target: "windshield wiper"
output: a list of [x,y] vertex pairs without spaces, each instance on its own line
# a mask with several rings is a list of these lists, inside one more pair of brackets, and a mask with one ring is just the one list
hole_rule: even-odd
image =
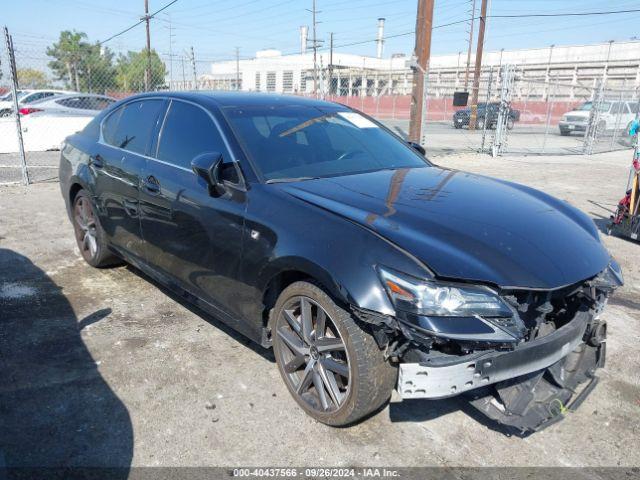
[[303,176],[301,177],[290,177],[278,178],[266,180],[265,184],[284,183],[300,181],[311,180],[321,178],[319,177]]

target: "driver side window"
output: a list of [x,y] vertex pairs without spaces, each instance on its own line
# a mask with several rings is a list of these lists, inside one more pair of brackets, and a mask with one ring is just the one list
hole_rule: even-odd
[[224,162],[222,168],[223,178],[233,183],[239,183],[239,178],[230,154],[227,150],[221,135],[208,113],[198,106],[176,100],[172,100],[166,115],[159,139],[156,158],[174,165],[191,170],[191,161],[198,155],[209,152],[217,152],[222,153]]

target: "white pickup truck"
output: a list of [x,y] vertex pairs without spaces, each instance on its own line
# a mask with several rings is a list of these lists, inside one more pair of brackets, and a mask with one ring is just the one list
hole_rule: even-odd
[[[600,103],[597,127],[599,131],[616,130],[622,130],[628,127],[630,123],[635,117],[635,103],[624,101],[604,101]],[[578,108],[563,115],[559,123],[560,134],[564,136],[569,135],[573,132],[585,132],[589,122],[590,112],[592,108],[593,102],[589,101],[584,103]]]

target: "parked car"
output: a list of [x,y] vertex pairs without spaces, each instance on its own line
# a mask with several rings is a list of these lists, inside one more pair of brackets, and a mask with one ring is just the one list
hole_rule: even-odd
[[[13,94],[11,90],[4,92],[4,94],[0,95],[0,102],[12,102],[13,98]],[[17,90],[18,98],[25,93],[25,92],[21,90]]]
[[[113,98],[101,95],[85,94],[70,94],[50,97],[21,106],[19,111],[21,115],[21,125],[25,151],[36,151],[57,150],[66,137],[82,129],[102,110],[115,102]],[[15,124],[11,118],[5,118],[0,120],[0,153],[18,152],[18,145],[15,133]]]
[[[43,90],[22,90],[18,91],[18,106],[21,107],[43,99],[57,95],[73,93],[78,93],[61,90],[41,89]],[[0,102],[0,117],[10,116],[13,111],[13,97],[10,93],[6,100],[3,98]]]
[[578,384],[595,385],[594,371],[604,363],[606,324],[599,316],[611,292],[623,283],[620,269],[602,244],[592,219],[572,206],[530,187],[438,167],[427,160],[421,146],[407,143],[373,119],[342,105],[307,98],[246,93],[158,92],[130,97],[101,112],[83,131],[69,137],[61,153],[59,174],[61,190],[82,256],[93,267],[104,267],[124,260],[265,347],[273,347],[277,366],[289,391],[301,408],[318,421],[335,426],[356,422],[388,401],[394,385],[403,398],[444,398],[467,392],[474,406],[493,419],[524,431],[542,428],[570,407]]
[[[599,132],[604,132],[608,130],[620,130],[627,129],[635,117],[634,108],[634,103],[623,101],[604,101],[600,103],[597,127]],[[559,130],[561,135],[565,136],[569,135],[573,132],[585,132],[588,126],[593,102],[589,101],[583,103],[580,107],[563,115],[559,123]]]
[[117,101],[116,99],[104,95],[92,94],[67,94],[65,95],[59,95],[32,102],[27,106],[23,106],[19,111],[21,115],[42,116],[46,115],[51,116],[62,116],[81,115],[79,116],[94,115]]
[[[500,102],[493,102],[491,103],[479,103],[477,107],[477,113],[475,129],[484,129],[486,122],[487,128],[495,128],[498,118]],[[457,129],[463,128],[464,126],[468,127],[470,122],[471,108],[467,108],[456,111],[453,116],[453,126]],[[515,122],[520,120],[520,111],[510,108],[507,121],[507,129],[513,129]]]

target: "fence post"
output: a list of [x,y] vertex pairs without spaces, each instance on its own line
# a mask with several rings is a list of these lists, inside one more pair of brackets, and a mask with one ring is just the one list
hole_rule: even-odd
[[547,91],[547,114],[545,126],[545,130],[543,140],[542,149],[542,153],[545,153],[547,139],[549,132],[552,114],[553,114],[553,108],[556,90],[557,90],[557,86],[554,82],[553,87],[548,80],[547,85],[548,90]]
[[617,107],[617,111],[614,128],[610,144],[610,151],[613,151],[615,143],[618,137],[618,133],[620,128],[621,117],[623,108],[623,91],[621,90],[619,95]]
[[500,102],[497,122],[495,128],[495,133],[491,156],[495,157],[501,155],[506,149],[508,137],[508,125],[511,112],[511,99],[514,77],[514,67],[508,64],[503,66],[501,70],[498,69],[500,81]]
[[603,98],[604,90],[604,82],[601,81],[593,93],[592,105],[589,116],[588,124],[585,132],[583,144],[583,152],[588,155],[593,154],[593,149],[599,132],[598,132],[600,121],[600,106]]
[[481,141],[480,153],[484,153],[485,142],[488,125],[487,124],[487,107],[491,100],[491,96],[492,94],[491,90],[493,79],[493,67],[491,65],[489,75],[489,80],[487,84],[486,98],[485,105],[485,118],[484,118],[482,134]]
[[29,176],[27,167],[23,141],[17,94],[18,87],[17,72],[12,38],[9,34],[8,28],[5,25],[4,30],[5,41],[9,59],[9,63],[11,79],[11,83],[13,102],[13,108],[17,132],[17,136],[22,172],[23,185],[29,185]]

